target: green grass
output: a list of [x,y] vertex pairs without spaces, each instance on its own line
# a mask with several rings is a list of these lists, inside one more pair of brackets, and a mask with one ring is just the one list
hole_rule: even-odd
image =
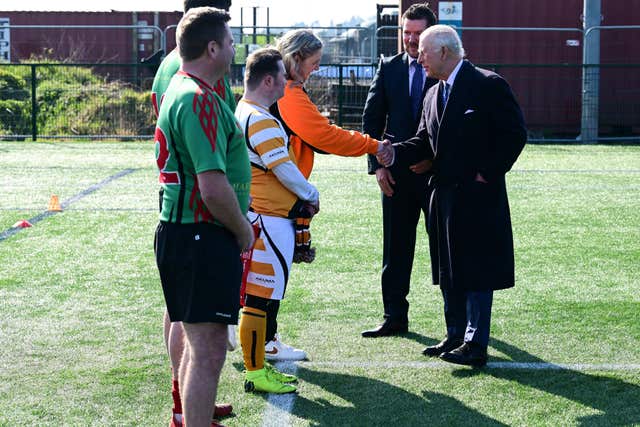
[[[312,265],[295,265],[278,321],[284,341],[307,350],[313,363],[299,363],[300,388],[292,412],[293,426],[436,425],[640,425],[640,325],[637,318],[640,311],[640,147],[602,146],[528,146],[508,178],[516,252],[516,288],[495,293],[489,361],[636,366],[629,370],[523,370],[496,368],[477,370],[440,364],[427,366],[420,350],[444,336],[440,291],[431,285],[426,238],[420,231],[410,297],[410,334],[378,341],[360,339],[360,331],[380,321],[382,309],[379,280],[382,246],[380,199],[374,178],[366,175],[366,160],[319,156],[311,179],[321,190],[321,212],[311,224],[318,256]],[[152,250],[153,234],[157,220],[157,188],[151,143],[0,143],[0,177],[4,183],[0,199],[0,233],[20,219],[29,219],[45,210],[52,193],[65,201],[122,170],[135,170],[70,205],[65,209],[0,242],[0,426],[93,425],[166,426],[170,412],[170,371],[160,331],[164,306]],[[234,403],[236,416],[224,421],[229,426],[260,426],[267,398],[243,392],[240,351],[228,354],[218,399]]]

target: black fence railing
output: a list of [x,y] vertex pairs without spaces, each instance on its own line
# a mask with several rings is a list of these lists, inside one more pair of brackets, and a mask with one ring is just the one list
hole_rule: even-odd
[[[150,101],[150,90],[156,66],[148,64],[62,64],[54,63],[0,64],[0,139],[24,139],[41,140],[64,139],[143,139],[152,138],[155,120]],[[578,140],[584,127],[582,91],[583,71],[587,68],[598,74],[599,90],[595,98],[597,117],[592,123],[597,127],[598,140],[640,141],[640,64],[606,64],[595,66],[561,64],[533,65],[487,64],[483,67],[497,71],[509,81],[523,109],[532,142],[568,142]],[[362,112],[370,84],[376,70],[376,64],[329,64],[324,66],[307,81],[306,88],[321,112],[336,124],[352,129],[360,129]],[[233,65],[230,76],[234,93],[239,97],[242,92],[243,65]]]
[[4,139],[22,139],[121,138],[147,137],[153,134],[154,118],[150,104],[150,89],[156,67],[145,64],[90,64],[29,63],[23,64],[0,64],[0,137]]

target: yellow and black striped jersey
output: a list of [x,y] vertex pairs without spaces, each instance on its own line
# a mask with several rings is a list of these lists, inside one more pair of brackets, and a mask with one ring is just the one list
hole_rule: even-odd
[[297,162],[290,148],[286,132],[276,118],[271,115],[267,108],[243,98],[239,102],[236,109],[235,115],[241,127],[244,131],[250,162],[252,166],[251,195],[251,209],[256,212],[267,215],[287,218],[291,216],[291,210],[299,198],[281,183],[272,170],[276,166],[288,161]]

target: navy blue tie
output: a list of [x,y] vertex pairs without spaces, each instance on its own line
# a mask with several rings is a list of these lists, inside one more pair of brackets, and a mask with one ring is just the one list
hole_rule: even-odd
[[443,100],[443,106],[446,106],[447,101],[449,96],[450,90],[450,84],[445,82],[443,88],[442,96]]
[[414,119],[418,119],[418,113],[420,109],[421,103],[423,84],[423,74],[421,68],[417,61],[413,61],[411,65],[414,69],[411,86],[410,95],[412,110]]

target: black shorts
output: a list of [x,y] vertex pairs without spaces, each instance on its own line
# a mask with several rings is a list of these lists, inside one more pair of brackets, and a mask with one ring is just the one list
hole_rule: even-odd
[[239,246],[232,233],[222,227],[208,223],[192,224],[176,224],[161,222],[156,229],[155,242],[155,252],[166,304],[170,320],[192,323],[211,322],[227,324],[237,324],[239,307],[239,293],[242,271]]

